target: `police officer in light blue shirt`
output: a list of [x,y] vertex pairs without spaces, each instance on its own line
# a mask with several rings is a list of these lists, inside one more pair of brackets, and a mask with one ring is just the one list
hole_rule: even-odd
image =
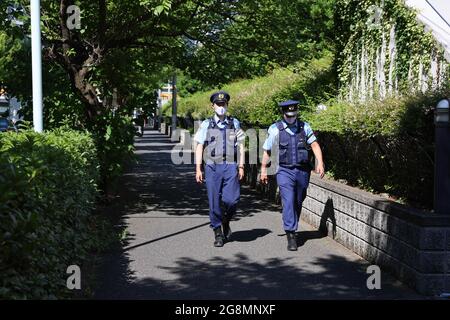
[[[209,207],[210,226],[214,231],[214,246],[218,247],[222,247],[225,241],[230,239],[231,234],[230,221],[236,211],[236,207],[240,197],[240,185],[239,181],[244,177],[244,165],[245,157],[243,141],[245,136],[237,119],[226,115],[228,103],[230,99],[230,95],[224,91],[220,91],[211,95],[210,99],[214,113],[212,117],[203,121],[194,138],[198,144],[196,150],[196,182],[203,183],[202,163],[204,159],[204,167]],[[225,212],[223,214],[221,207],[222,202],[225,208]]]
[[283,119],[271,125],[268,130],[268,136],[263,146],[264,150],[261,169],[261,180],[263,184],[268,184],[267,165],[270,160],[271,151],[276,147],[278,152],[278,164],[276,177],[279,188],[282,201],[282,211],[283,227],[286,232],[288,243],[287,249],[291,251],[297,251],[297,243],[295,233],[298,228],[298,223],[302,204],[306,196],[306,193],[310,178],[310,173],[312,169],[308,151],[312,149],[317,161],[316,171],[322,179],[324,175],[324,166],[321,149],[313,132],[309,124],[297,118],[299,101],[289,100],[278,104],[283,114]]

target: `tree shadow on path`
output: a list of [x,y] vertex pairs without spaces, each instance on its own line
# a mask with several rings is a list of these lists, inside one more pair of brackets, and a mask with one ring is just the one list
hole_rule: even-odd
[[[260,299],[273,300],[322,299],[408,299],[408,296],[403,296],[391,290],[369,290],[366,286],[367,275],[363,264],[358,265],[355,269],[355,263],[337,255],[332,255],[319,258],[312,263],[314,269],[294,267],[290,262],[296,258],[270,258],[262,264],[251,260],[244,254],[237,254],[232,258],[213,257],[204,262],[188,257],[179,258],[172,266],[159,266],[171,275],[171,279],[161,279],[150,277],[136,279],[127,272],[127,266],[126,256],[116,257],[112,260],[117,266],[116,272],[113,274],[116,278],[110,289],[106,288],[95,297],[99,299],[164,299],[175,300],[182,299],[186,300],[209,299]],[[355,270],[354,274],[343,283],[342,278],[342,273],[349,269]]]
[[[187,254],[177,259],[170,265],[160,265],[156,267],[165,271],[163,278],[148,276],[138,278],[134,272],[130,270],[130,251],[140,247],[186,231],[187,229],[129,247],[135,235],[128,234],[120,247],[104,256],[104,268],[101,278],[102,284],[95,294],[94,299],[279,299],[291,300],[298,299],[395,299],[408,298],[403,290],[390,290],[391,284],[383,284],[384,290],[369,291],[366,286],[367,275],[365,271],[366,262],[350,261],[340,255],[326,255],[302,265],[296,262],[298,252],[290,256],[277,257],[280,253],[274,252],[273,257],[259,263],[242,253],[229,258],[214,256],[204,261],[194,259]],[[169,217],[188,217],[193,215],[208,216],[208,210],[206,192],[203,185],[197,185],[194,180],[193,165],[172,165],[169,153],[146,153],[138,155],[139,164],[131,169],[122,179],[117,199],[106,210],[117,218],[117,229],[126,230],[125,216],[150,215],[154,212],[165,213]],[[257,198],[254,191],[243,188],[239,212],[235,219],[265,211],[280,211],[279,206]],[[266,229],[254,229],[233,232],[231,242],[250,242],[267,235],[272,231]],[[312,239],[316,239],[325,236],[317,231],[305,231],[299,233],[299,246]],[[168,143],[166,137],[161,138],[160,134],[152,134],[149,140]],[[152,149],[151,143],[144,148]],[[191,228],[203,227],[205,223]]]

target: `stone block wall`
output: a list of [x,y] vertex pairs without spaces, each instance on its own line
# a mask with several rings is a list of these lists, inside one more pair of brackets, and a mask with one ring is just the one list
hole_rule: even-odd
[[448,272],[450,267],[450,216],[439,215],[410,208],[389,200],[331,180],[321,180],[312,176],[307,198],[305,199],[301,215],[301,219],[327,233],[327,235],[370,262],[389,272],[408,285],[416,289],[419,293],[427,295],[439,295],[450,291],[450,276]]

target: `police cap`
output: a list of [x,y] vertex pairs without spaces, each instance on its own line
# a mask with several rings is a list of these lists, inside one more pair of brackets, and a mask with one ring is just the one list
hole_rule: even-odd
[[230,95],[227,92],[223,91],[220,91],[213,93],[210,98],[210,101],[213,103],[220,102],[224,102],[228,103],[230,99]]
[[287,114],[288,115],[295,115],[295,113],[298,109],[299,101],[291,100],[286,100],[288,101],[284,101],[278,104],[282,111],[282,112]]

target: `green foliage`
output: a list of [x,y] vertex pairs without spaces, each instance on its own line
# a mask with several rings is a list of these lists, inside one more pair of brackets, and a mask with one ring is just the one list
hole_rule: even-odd
[[12,94],[18,98],[28,100],[31,94],[31,53],[28,51],[30,43],[27,39],[17,39],[10,36],[5,32],[0,30],[0,85],[6,86],[9,94]]
[[[159,15],[163,13],[168,14],[169,11],[172,5],[172,1],[170,0],[163,0],[161,4],[155,7],[154,12],[155,15]],[[146,0],[145,0],[146,3],[150,2]]]
[[202,80],[192,78],[189,74],[187,74],[184,72],[178,71],[177,74],[177,84],[178,94],[181,98],[185,98],[190,96],[196,93],[196,92],[205,91],[212,89],[214,87],[206,85],[204,82],[200,81]]
[[[335,14],[336,42],[336,68],[339,74],[339,79],[343,96],[356,89],[362,80],[356,74],[359,64],[359,72],[361,72],[361,61],[364,55],[367,59],[364,65],[366,72],[365,81],[369,83],[369,78],[376,82],[377,67],[376,63],[380,58],[383,47],[386,60],[381,71],[386,75],[386,85],[388,93],[391,88],[394,94],[403,92],[420,91],[416,84],[421,83],[420,70],[422,65],[423,74],[428,75],[427,85],[428,89],[432,89],[433,78],[429,73],[432,60],[444,63],[443,68],[448,80],[449,64],[445,62],[442,46],[438,45],[431,32],[425,30],[424,26],[418,22],[416,12],[405,4],[404,0],[337,0]],[[389,46],[392,29],[395,33],[395,56],[391,56]],[[381,8],[381,15],[377,18],[374,11],[375,7]],[[374,96],[381,96],[375,84]],[[365,91],[354,94],[366,95]]]
[[24,131],[20,133],[3,133],[0,138],[0,299],[52,299],[72,296],[66,289],[66,270],[68,266],[75,264],[82,267],[90,252],[102,249],[104,236],[101,231],[105,224],[91,214],[97,195],[97,184],[99,177],[99,166],[96,147],[90,134],[62,129],[39,134],[30,131]]
[[98,152],[98,156],[100,163],[100,170],[101,182],[100,187],[103,191],[107,191],[107,187],[123,174],[124,165],[134,158],[134,145],[133,147],[135,129],[132,124],[132,120],[125,110],[120,109],[113,113],[103,114],[101,118],[98,118],[96,125],[92,130],[95,143]]
[[[47,62],[43,64],[43,72],[44,110],[44,128],[50,130],[61,126],[68,125],[73,128],[83,128],[87,122],[84,113],[83,106],[78,97],[72,90],[70,83],[63,69],[57,65]],[[32,121],[31,57],[29,39],[26,38],[22,40],[16,39],[0,31],[0,84],[6,85],[8,93],[11,97],[16,97],[22,102],[22,113],[27,121]]]
[[209,19],[213,16],[218,16],[215,28],[208,37],[202,36],[202,31],[194,25],[189,32],[201,45],[195,42],[191,44],[183,57],[180,68],[184,69],[194,78],[209,86],[222,86],[232,81],[265,75],[277,67],[286,67],[301,60],[308,60],[315,57],[321,57],[323,50],[329,50],[333,48],[333,7],[336,0],[299,0],[294,2],[285,0],[264,0],[260,1],[244,0],[232,2],[231,8],[224,9],[224,17],[220,17],[220,11],[211,11]]
[[432,111],[439,100],[449,92],[443,91],[428,95],[422,94],[392,98],[388,98],[382,101],[376,100],[370,100],[363,103],[351,103],[332,99],[325,103],[327,109],[323,111],[315,113],[311,113],[307,118],[310,123],[322,131],[334,132],[339,133],[352,132],[358,135],[362,138],[370,138],[379,135],[388,136],[390,137],[407,133],[415,136],[428,137],[429,140],[433,135],[433,126]]
[[[46,63],[44,66],[43,80],[44,102],[44,128],[47,130],[55,129],[63,126],[83,130],[87,128],[88,122],[84,111],[84,107],[77,95],[72,89],[64,71],[60,66],[50,63]],[[26,118],[32,120],[31,102],[30,104],[24,106]]]
[[[287,68],[274,69],[269,75],[249,80],[243,80],[228,84],[220,88],[230,93],[231,97],[229,108],[229,113],[238,118],[241,122],[254,125],[267,126],[280,118],[278,106],[279,101],[290,99],[298,99],[302,101],[303,112],[306,113],[315,108],[316,104],[326,100],[336,92],[335,83],[335,77],[331,68],[332,64],[331,53],[320,59],[316,59]],[[199,93],[180,99],[177,110],[179,116],[197,119],[202,119],[211,115],[212,111],[209,97],[215,90]],[[163,108],[164,115],[170,116],[170,103]]]
[[344,179],[350,184],[372,192],[387,193],[396,198],[417,207],[432,208],[433,203],[434,135],[433,113],[434,107],[443,96],[448,96],[449,90],[426,95],[420,94],[402,97],[389,98],[381,102],[377,100],[367,101],[363,104],[353,104],[331,100],[326,103],[327,110],[308,115],[307,120],[318,133],[318,137],[324,152],[324,161],[335,179]]
[[[140,52],[134,51],[127,56],[123,51],[118,50],[113,52],[105,62],[104,66],[96,71],[103,77],[107,78],[111,86],[116,88],[120,110],[113,115],[112,109],[105,109],[103,114],[93,121],[88,118],[85,111],[85,106],[79,98],[78,92],[74,91],[66,72],[61,66],[51,61],[44,61],[43,67],[44,115],[44,129],[50,130],[62,127],[67,127],[78,130],[89,130],[96,139],[98,154],[101,168],[100,172],[102,176],[100,187],[105,188],[108,181],[111,181],[121,173],[124,162],[128,160],[132,149],[133,139],[131,121],[129,117],[134,107],[141,107],[149,115],[155,112],[156,105],[154,88],[158,80],[158,75],[145,75],[154,65],[142,65],[142,60],[147,57],[139,57]],[[0,70],[0,83],[7,84],[9,95],[21,98],[23,105],[23,111],[26,120],[32,120],[32,111],[30,65],[29,48],[25,40],[21,41],[1,31],[0,36]],[[109,106],[113,103],[107,99],[113,92],[105,92],[104,98]],[[124,91],[128,91],[126,103],[120,100]],[[113,134],[106,136],[108,128]],[[128,62],[132,59],[133,63]]]

